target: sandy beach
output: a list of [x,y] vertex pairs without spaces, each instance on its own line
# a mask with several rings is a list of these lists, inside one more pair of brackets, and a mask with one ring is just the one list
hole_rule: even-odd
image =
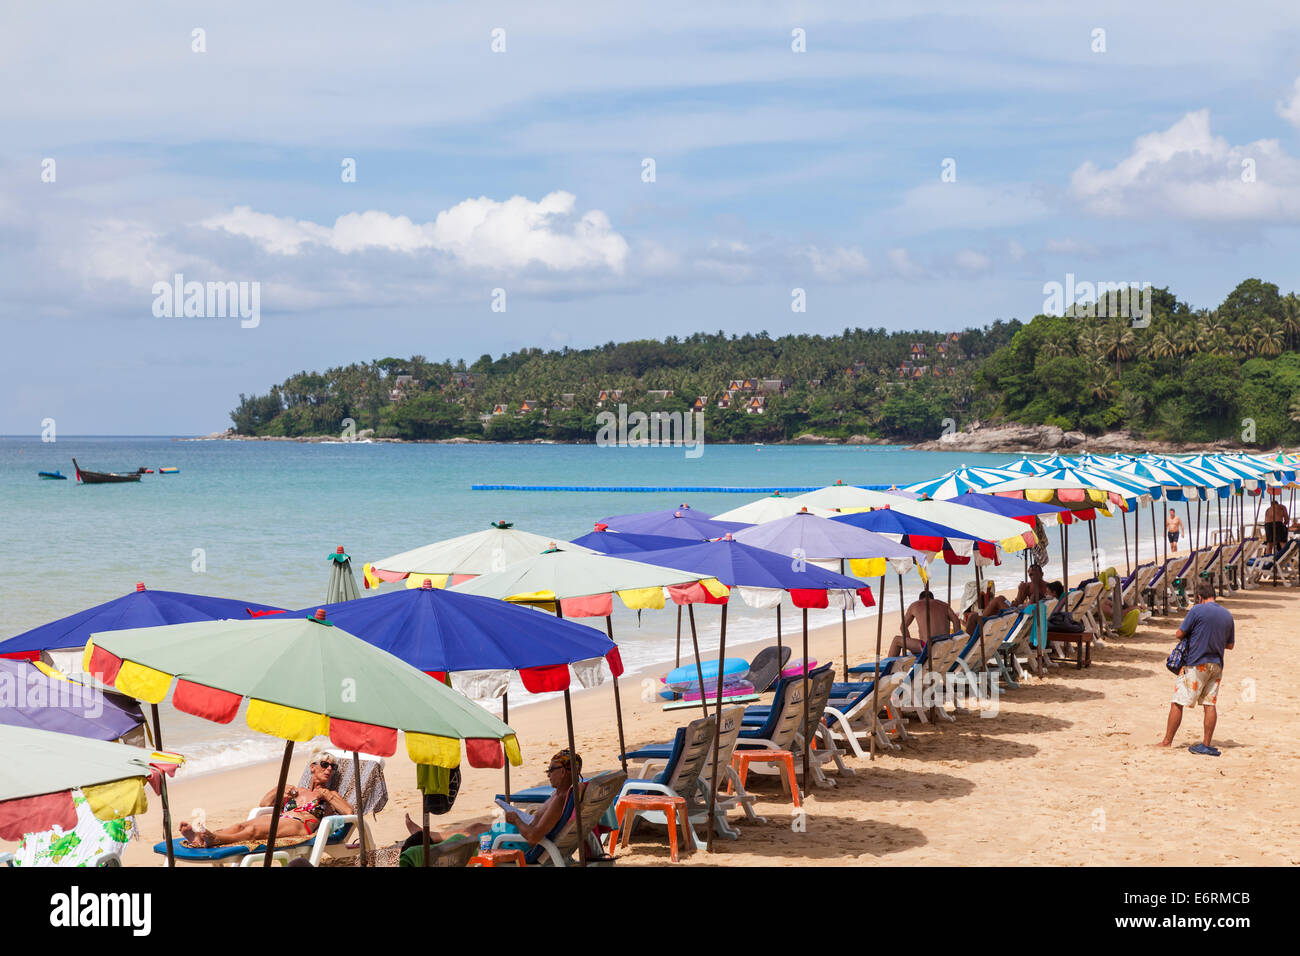
[[[1221,758],[1194,756],[1185,749],[1201,735],[1201,711],[1188,709],[1173,749],[1159,748],[1174,681],[1163,665],[1182,615],[1154,616],[1134,636],[1095,648],[1091,669],[1061,665],[1002,694],[996,718],[959,713],[955,723],[908,725],[917,738],[898,752],[881,752],[874,761],[848,759],[853,775],[832,774],[838,786],[806,792],[806,831],[792,827],[791,804],[772,777],[753,784],[761,824],[732,813],[742,839],[717,841],[715,854],[695,853],[686,865],[868,864],[931,865],[1283,865],[1300,863],[1300,819],[1292,805],[1300,784],[1300,760],[1292,747],[1300,692],[1287,678],[1300,666],[1300,645],[1291,638],[1300,592],[1268,586],[1224,598],[1237,623],[1236,649],[1227,656],[1215,741]],[[276,781],[278,762],[176,780],[170,789],[174,820],[188,819],[201,807],[212,827],[237,822]],[[511,705],[510,723],[519,733],[525,764],[512,774],[515,787],[541,784],[547,758],[565,744],[563,702]],[[618,748],[611,684],[573,695],[577,744],[588,772],[616,767]],[[628,746],[668,740],[689,712],[663,712],[639,676],[621,682]],[[391,800],[371,825],[380,846],[406,838],[403,815],[420,810],[414,769],[401,746],[385,771]],[[453,812],[433,819],[438,829],[488,814],[503,782],[499,771],[467,769]],[[145,836],[125,853],[126,865],[162,865],[165,859],[151,850],[162,834],[160,800],[151,794],[149,812],[138,821]],[[669,849],[660,829],[640,827],[629,849],[618,852],[619,865],[667,864]],[[875,618],[850,621],[849,652],[854,663],[874,657]],[[841,661],[838,625],[813,633],[809,648],[818,661]],[[309,744],[295,753],[291,780],[306,766]],[[728,648],[728,655],[751,656],[761,643]],[[897,629],[897,614],[885,616],[885,643]],[[1205,837],[1189,840],[1186,834],[1201,827]]]

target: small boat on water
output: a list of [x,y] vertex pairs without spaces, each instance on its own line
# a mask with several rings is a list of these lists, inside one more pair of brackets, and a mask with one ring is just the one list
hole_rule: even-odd
[[138,468],[137,473],[142,475],[147,474],[154,474],[154,470],[143,467]]
[[44,471],[38,472],[39,477],[43,479],[66,480],[68,476],[62,475],[60,471],[56,470],[52,472]]
[[138,472],[122,474],[118,473],[105,473],[82,470],[77,463],[75,458],[72,458],[78,481],[88,484],[95,483],[112,483],[135,482],[140,481],[141,476]]
[[179,467],[173,466],[168,467],[158,467],[158,474],[175,474],[179,473]]

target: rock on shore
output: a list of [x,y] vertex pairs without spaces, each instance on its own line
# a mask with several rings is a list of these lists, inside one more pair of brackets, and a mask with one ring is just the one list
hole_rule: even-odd
[[1052,425],[1027,425],[1012,423],[986,425],[977,421],[961,431],[944,434],[937,439],[909,446],[916,450],[983,452],[1046,452],[1059,451],[1074,455],[1086,453],[1106,454],[1151,452],[1157,454],[1175,454],[1189,452],[1243,450],[1253,453],[1265,451],[1259,447],[1247,446],[1226,439],[1208,443],[1158,441],[1123,431],[1108,432],[1098,436],[1088,436],[1078,431],[1067,431]]

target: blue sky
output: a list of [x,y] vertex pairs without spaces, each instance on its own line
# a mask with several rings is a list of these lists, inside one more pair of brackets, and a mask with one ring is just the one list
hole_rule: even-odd
[[[0,47],[7,96],[0,99],[0,320],[2,324],[0,433],[36,434],[49,416],[63,433],[201,433],[223,428],[240,392],[261,392],[293,372],[391,355],[464,356],[707,330],[836,332],[850,325],[952,329],[1041,312],[1047,281],[1152,281],[1198,306],[1212,306],[1247,275],[1293,290],[1300,198],[1300,14],[1291,3],[956,3],[319,3],[78,4],[10,10]],[[244,329],[238,319],[155,317],[153,285],[179,273],[196,282],[259,282],[260,324]],[[806,289],[807,313],[790,311],[794,287]],[[356,182],[341,182],[343,159],[356,160]],[[490,310],[495,288],[506,289],[507,311]],[[956,161],[956,182],[940,181],[946,158]],[[793,30],[804,30],[807,52],[792,51]],[[641,180],[644,159],[655,160],[655,182]],[[54,159],[55,181],[42,182],[43,160]],[[505,51],[492,52],[495,28],[504,30]]]

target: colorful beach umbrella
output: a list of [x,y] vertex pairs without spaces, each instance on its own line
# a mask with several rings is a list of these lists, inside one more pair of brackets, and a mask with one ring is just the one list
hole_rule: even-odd
[[992,484],[1018,477],[1019,473],[1002,469],[963,466],[933,479],[918,482],[905,486],[906,490],[931,499],[949,500],[970,492],[976,492]]
[[[788,555],[794,559],[820,563],[837,562],[842,574],[848,561],[852,575],[859,578],[879,577],[883,580],[887,570],[891,568],[900,575],[914,567],[928,563],[930,555],[909,548],[887,537],[840,522],[830,520],[802,511],[791,516],[759,525],[733,536],[741,543]],[[844,679],[848,681],[847,609],[842,607],[842,650],[844,658]]]
[[792,497],[783,496],[778,493],[753,501],[718,515],[715,520],[739,522],[756,525],[785,518],[803,511],[821,517],[830,517],[834,512],[829,509],[811,506]]
[[0,724],[0,809],[0,839],[18,841],[26,834],[59,827],[67,832],[76,828],[78,819],[72,791],[80,788],[97,820],[112,820],[144,813],[148,805],[143,786],[153,773],[150,752],[139,748],[52,731]]
[[615,532],[665,536],[690,541],[712,540],[748,527],[747,523],[714,519],[692,509],[683,508],[613,516],[600,519],[600,523]]
[[0,659],[0,724],[67,734],[103,741],[117,740],[139,727],[145,719],[137,703],[118,695],[108,694],[97,688],[45,672],[32,662]]
[[[331,624],[321,619],[266,618],[250,621],[218,621],[95,633],[84,650],[84,669],[121,692],[152,705],[157,726],[157,705],[171,692],[172,704],[180,711],[218,723],[231,723],[247,697],[246,722],[250,729],[286,740],[275,806],[281,805],[294,743],[325,735],[338,748],[353,752],[359,777],[358,751],[389,757],[396,751],[399,731],[403,731],[408,755],[417,764],[450,769],[460,765],[462,739],[470,766],[501,768],[506,758],[517,765],[522,761],[514,731],[483,708],[396,657]],[[265,865],[270,865],[279,815],[273,813]],[[170,819],[164,802],[167,843],[171,847]]]
[[[35,660],[44,652],[76,648],[77,653],[70,663],[79,663],[80,651],[92,633],[225,619],[247,620],[258,612],[274,612],[282,609],[242,601],[177,592],[146,589],[144,583],[137,583],[136,590],[121,597],[35,628],[0,643],[0,657]],[[59,667],[66,673],[72,673],[77,669],[59,660]]]
[[612,531],[602,524],[597,524],[594,531],[574,539],[571,543],[602,554],[634,556],[640,552],[681,546],[683,539],[659,535],[633,534]]
[[[727,588],[726,595],[720,597],[700,584],[669,589],[677,603],[722,603],[718,662],[725,660],[727,610],[731,596],[738,596],[747,604],[757,607],[777,607],[784,592],[803,613],[803,657],[804,725],[808,724],[808,608],[847,607],[857,597],[866,607],[876,604],[870,587],[858,580],[803,562],[793,561],[786,555],[740,543],[729,534],[724,538],[674,549],[646,553],[641,559],[669,567],[684,568],[709,577]],[[713,778],[709,787],[708,846],[712,846],[718,765],[718,739],[714,735]],[[814,742],[808,739],[804,749],[804,780],[809,781],[810,763],[809,750]],[[724,682],[718,679],[715,713],[721,716]],[[704,682],[701,675],[701,702],[704,697]]]
[[502,569],[514,563],[554,547],[559,538],[540,535],[514,528],[510,522],[497,521],[486,530],[464,535],[427,545],[364,565],[363,576],[366,588],[376,588],[382,583],[406,579],[408,587],[419,588],[426,578],[436,587],[453,586],[463,580]]

